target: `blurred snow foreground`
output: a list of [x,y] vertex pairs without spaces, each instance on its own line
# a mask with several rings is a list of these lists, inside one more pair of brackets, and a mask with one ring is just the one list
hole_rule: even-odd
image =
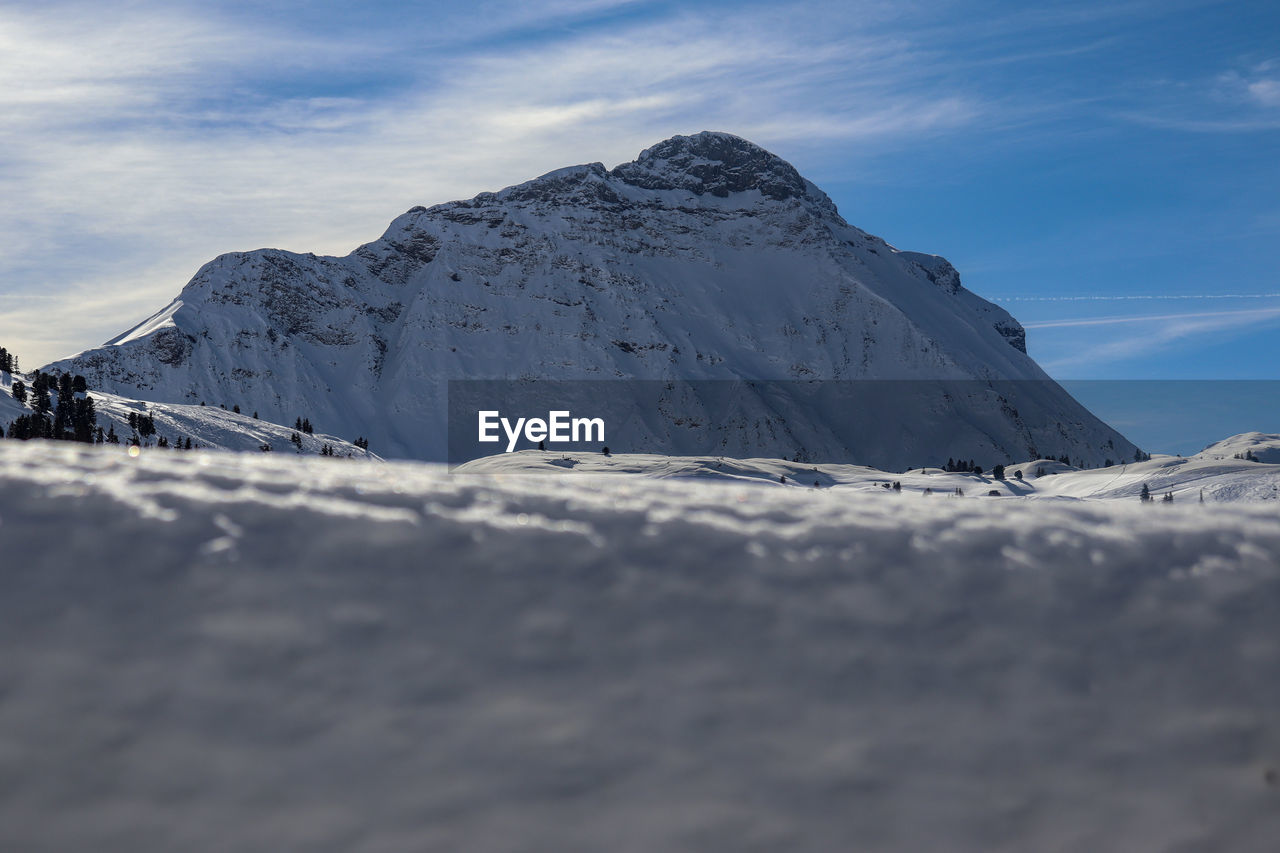
[[1273,502],[1218,504],[922,497],[883,492],[599,475],[455,475],[435,466],[206,453],[144,453],[0,441],[0,849],[29,851],[806,850],[1265,850],[1280,836],[1280,517]]

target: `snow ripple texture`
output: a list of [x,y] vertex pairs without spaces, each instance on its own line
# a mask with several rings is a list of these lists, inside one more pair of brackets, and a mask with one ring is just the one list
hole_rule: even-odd
[[639,477],[452,475],[436,466],[207,454],[146,454],[12,443],[0,445],[0,850],[315,850],[1268,850],[1280,834],[1280,641],[1280,519],[1268,504],[1142,506],[1135,502],[967,500]]

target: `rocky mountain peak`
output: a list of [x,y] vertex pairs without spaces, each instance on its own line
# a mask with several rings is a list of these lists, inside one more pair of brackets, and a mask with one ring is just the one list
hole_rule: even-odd
[[804,197],[811,186],[791,164],[748,140],[728,133],[704,131],[690,136],[674,136],[643,151],[635,161],[618,166],[610,173],[627,183],[647,189],[683,189],[694,193],[725,197],[732,193],[757,190],[764,196],[777,200]]
[[[368,438],[378,455],[439,460],[446,456],[447,382],[458,379],[818,381],[822,380],[974,380],[978,396],[956,397],[950,413],[865,408],[879,420],[862,431],[840,406],[802,402],[785,418],[759,393],[736,400],[733,426],[716,447],[739,455],[847,459],[902,466],[964,458],[1034,458],[1044,448],[1094,462],[1131,456],[1134,449],[1052,383],[1026,354],[1024,331],[1008,313],[965,289],[956,270],[939,256],[901,251],[843,221],[823,192],[778,156],[736,135],[706,132],[664,140],[612,171],[597,163],[568,167],[506,189],[403,213],[380,238],[340,258],[268,250],[224,255],[205,265],[170,306],[109,343],[53,365],[123,397],[191,406],[214,402],[287,425],[302,415],[330,435]],[[691,420],[663,409],[673,452],[701,452],[714,419]],[[1003,401],[990,399],[988,381],[1023,380],[1028,391]]]

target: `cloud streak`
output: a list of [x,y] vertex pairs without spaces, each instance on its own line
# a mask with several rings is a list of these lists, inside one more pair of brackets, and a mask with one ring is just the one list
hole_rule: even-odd
[[[671,133],[725,128],[773,146],[856,140],[868,146],[962,128],[983,114],[984,106],[958,89],[922,90],[916,48],[899,37],[823,34],[765,7],[714,20],[687,12],[578,34],[570,26],[554,38],[464,53],[408,56],[400,33],[338,38],[246,24],[214,14],[136,6],[128,13],[81,5],[77,18],[0,9],[0,106],[8,119],[0,128],[0,194],[19,201],[0,211],[0,270],[11,295],[42,293],[46,298],[26,304],[12,298],[0,318],[0,336],[32,365],[96,344],[168,301],[199,266],[218,252],[270,245],[302,251],[344,253],[378,234],[403,209],[499,188],[564,165],[601,159],[615,165]],[[622,3],[561,3],[561,16],[608,12]],[[391,56],[400,78],[369,76],[369,69],[377,56]],[[463,38],[495,38],[479,21]],[[34,319],[52,313],[63,321],[41,326]],[[329,86],[313,83],[316,75],[341,78]]]
[[1235,333],[1251,327],[1264,327],[1280,321],[1280,307],[1238,311],[1196,312],[1177,314],[1089,318],[1024,324],[1030,329],[1124,326],[1124,336],[1102,343],[1074,347],[1071,355],[1050,360],[1043,365],[1047,371],[1060,376],[1064,371],[1119,362],[1137,355],[1148,355],[1164,351],[1188,339],[1214,334]]
[[1024,327],[1028,329],[1079,327],[1160,322],[1172,321],[1181,323],[1212,318],[1234,318],[1245,324],[1266,321],[1280,316],[1280,308],[1264,308],[1259,309],[1232,311],[1200,312],[1153,315],[1118,316],[1070,319],[1024,323]]

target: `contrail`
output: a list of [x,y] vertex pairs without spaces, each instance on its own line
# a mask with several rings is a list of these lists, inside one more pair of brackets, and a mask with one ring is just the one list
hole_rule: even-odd
[[1229,294],[1189,294],[1167,295],[1089,295],[1067,296],[1018,296],[990,297],[991,301],[1000,302],[1064,302],[1089,301],[1173,300],[1247,299],[1280,298],[1280,293],[1231,293]]
[[1053,321],[1033,322],[1023,324],[1024,328],[1032,329],[1120,324],[1154,321],[1185,320],[1221,317],[1246,317],[1259,320],[1280,315],[1280,308],[1261,308],[1250,310],[1237,311],[1195,312],[1158,315],[1140,315],[1120,317],[1108,317],[1073,319]]

